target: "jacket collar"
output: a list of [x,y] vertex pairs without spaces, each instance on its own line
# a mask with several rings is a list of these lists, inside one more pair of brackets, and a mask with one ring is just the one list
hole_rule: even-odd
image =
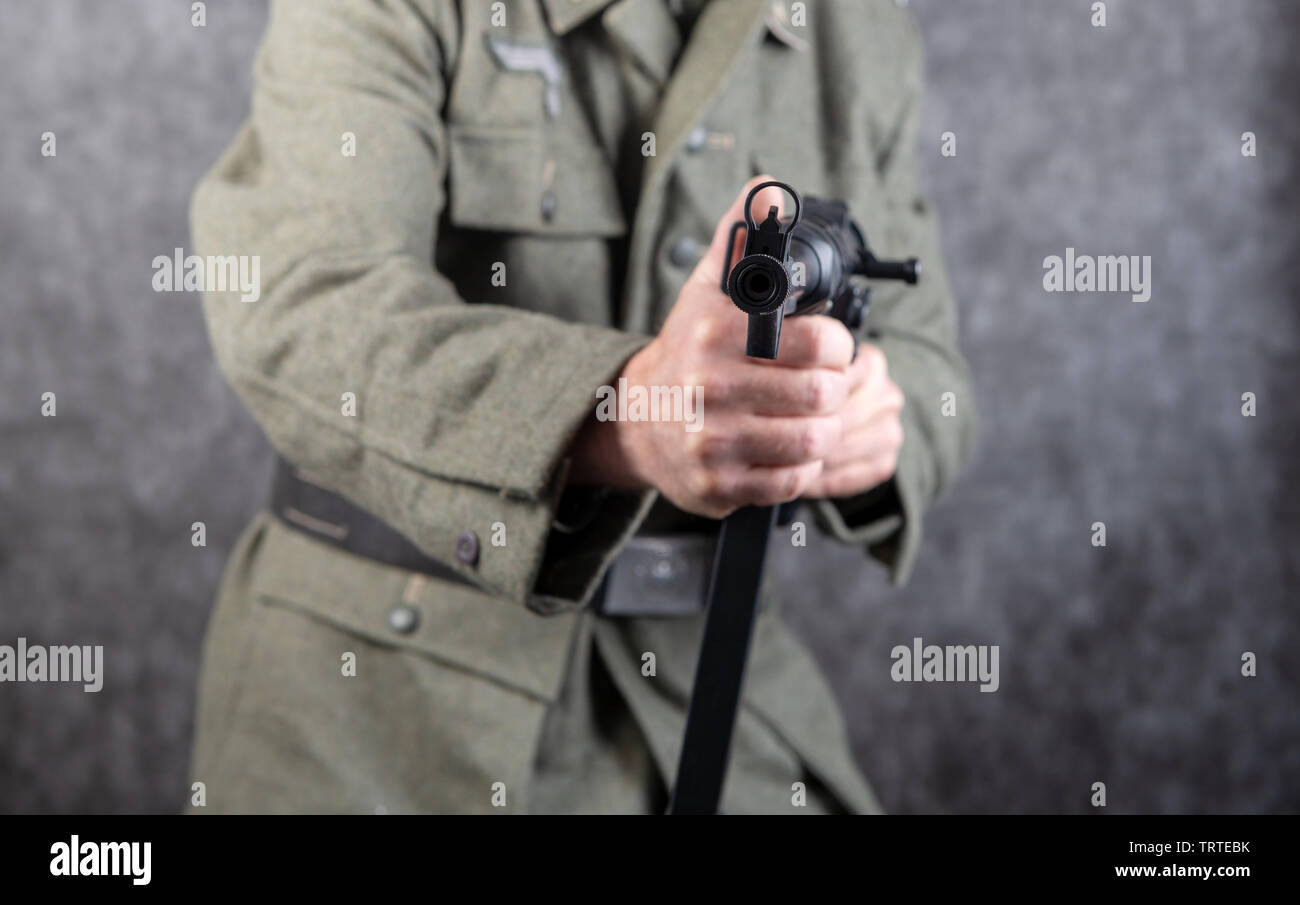
[[[612,4],[621,0],[542,0],[551,30],[558,35],[563,35]],[[796,50],[808,50],[808,42],[797,34],[797,30],[791,27],[788,4],[779,0],[765,0],[764,20],[766,28],[772,36]],[[652,0],[666,11],[669,0]]]
[[615,0],[542,0],[551,29],[556,35],[563,35],[607,6]]

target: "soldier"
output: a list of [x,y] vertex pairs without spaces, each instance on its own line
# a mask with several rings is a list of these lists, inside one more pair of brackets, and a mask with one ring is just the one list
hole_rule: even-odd
[[[882,560],[897,584],[907,579],[920,539],[922,512],[955,473],[970,447],[972,407],[934,220],[913,182],[922,64],[915,25],[893,0],[670,2],[666,0],[275,0],[256,66],[251,118],[195,192],[191,224],[200,253],[260,255],[261,300],[209,292],[204,309],[218,363],[282,457],[269,506],[242,535],[224,578],[205,643],[193,775],[207,786],[205,811],[663,812],[672,785],[703,620],[704,588],[719,518],[739,506],[803,498],[823,531]],[[744,357],[745,318],[719,289],[728,228],[762,172],[822,197],[846,200],[880,256],[918,255],[928,268],[920,287],[878,289],[857,359],[848,330],[829,317],[788,320],[776,363]],[[758,620],[722,807],[723,812],[873,812],[880,808],[850,757],[842,719],[812,659],[782,625],[769,589]],[[701,431],[662,421],[604,421],[593,416],[598,392],[623,377],[629,386],[704,386]]]

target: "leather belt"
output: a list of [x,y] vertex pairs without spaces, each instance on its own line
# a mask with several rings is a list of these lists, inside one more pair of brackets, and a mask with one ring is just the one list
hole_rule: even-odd
[[356,555],[405,570],[422,573],[439,579],[477,588],[477,584],[456,572],[453,568],[425,554],[402,534],[381,520],[320,484],[281,458],[277,458],[270,503],[271,512],[287,525]]
[[[629,540],[609,568],[591,608],[610,617],[684,617],[704,612],[718,535],[693,533],[638,535]],[[271,512],[286,525],[350,553],[394,567],[470,587],[480,587],[445,564],[424,553],[396,529],[316,481],[278,456],[270,500]]]

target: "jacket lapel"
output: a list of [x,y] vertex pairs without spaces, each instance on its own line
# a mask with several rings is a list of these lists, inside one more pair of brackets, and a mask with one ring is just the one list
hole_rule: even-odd
[[666,177],[685,140],[699,118],[724,92],[729,75],[765,24],[766,0],[710,0],[699,15],[684,51],[669,80],[655,122],[656,156],[649,158],[642,181],[629,253],[629,276],[620,310],[620,323],[625,329],[644,331],[650,329],[652,283],[650,267],[663,214]]
[[618,0],[603,13],[602,23],[613,40],[623,52],[632,57],[643,70],[661,86],[668,82],[682,44],[680,27],[669,11],[666,0]]

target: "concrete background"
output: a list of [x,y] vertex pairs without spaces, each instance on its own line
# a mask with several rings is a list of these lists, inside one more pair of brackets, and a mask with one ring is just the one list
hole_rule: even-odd
[[[1084,0],[913,0],[927,41],[930,83],[922,161],[927,189],[944,217],[947,254],[980,401],[983,428],[974,466],[934,511],[914,582],[897,592],[857,552],[825,544],[774,551],[791,622],[813,644],[850,716],[856,753],[887,807],[900,812],[1088,812],[1091,783],[1106,781],[1109,812],[1300,811],[1300,637],[1296,616],[1300,555],[1300,399],[1296,384],[1300,153],[1300,6],[1287,0],[1110,0],[1107,28],[1092,28]],[[247,109],[250,61],[266,15],[264,2],[209,3],[207,28],[191,28],[187,2],[44,0],[7,9],[0,27],[0,315],[0,643],[104,643],[110,680],[97,696],[66,685],[0,685],[0,812],[172,812],[183,805],[199,642],[228,549],[265,494],[270,449],[213,366],[195,297],[152,293],[150,259],[189,243],[185,214],[191,188],[230,138]],[[969,685],[893,684],[888,650],[917,636],[928,642],[1001,645],[1001,690],[989,695]],[[1152,255],[1155,294],[1142,306],[1121,295],[1044,294],[1041,261],[1069,245],[1083,253]],[[208,547],[190,547],[189,525],[207,521]],[[58,157],[40,157],[40,134],[57,132]],[[939,155],[939,134],[957,133],[957,157]],[[40,417],[40,397],[57,392],[58,418]],[[1245,650],[1259,656],[1258,677],[1239,676]],[[1090,545],[1091,523],[1106,521],[1108,547]],[[1258,157],[1242,157],[1240,134],[1257,133]],[[1258,417],[1241,416],[1241,393],[1257,394]]]

